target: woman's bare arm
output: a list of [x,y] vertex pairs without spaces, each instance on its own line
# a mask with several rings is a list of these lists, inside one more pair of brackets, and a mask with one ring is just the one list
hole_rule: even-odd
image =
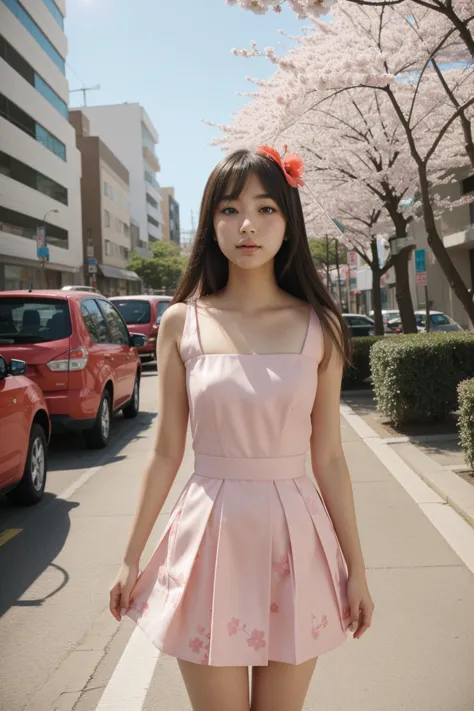
[[342,446],[340,424],[340,398],[343,364],[336,348],[333,346],[325,368],[320,368],[318,388],[312,413],[311,457],[313,472],[334,525],[350,574],[365,574],[365,566],[357,528],[352,486]]
[[130,565],[138,563],[157,518],[165,502],[182,461],[185,448],[188,418],[188,405],[185,369],[179,353],[179,346],[183,330],[186,311],[186,304],[176,304],[166,309],[161,322],[157,345],[159,373],[158,416],[156,436],[151,454],[144,473],[136,511],[123,561]]

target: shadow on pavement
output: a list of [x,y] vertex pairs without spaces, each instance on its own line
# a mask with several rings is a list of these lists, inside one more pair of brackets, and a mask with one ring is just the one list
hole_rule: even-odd
[[[1,521],[2,512],[7,514],[6,527],[23,530],[0,548],[0,617],[10,608],[16,606],[27,607],[40,606],[49,598],[55,595],[69,583],[69,573],[53,563],[66,543],[71,528],[70,511],[79,506],[79,503],[59,498],[55,494],[46,492],[40,503],[33,507],[16,507],[4,497],[0,497],[0,529],[4,528]],[[127,444],[142,438],[143,434],[152,424],[156,413],[141,413],[134,421],[123,420],[124,425],[112,440],[108,449],[98,451],[82,450],[73,444],[78,441],[75,436],[58,438],[58,444],[53,440],[49,460],[49,471],[77,469],[79,477],[84,469],[121,461],[127,457],[120,452]],[[26,592],[44,572],[49,572],[44,583],[45,592],[42,597],[20,600]]]
[[[71,524],[69,514],[71,510],[77,507],[78,503],[58,499],[53,495],[45,495],[42,510],[35,518],[34,524],[29,526],[0,549],[0,568],[2,572],[2,581],[0,589],[0,617],[13,606],[30,607],[40,607],[46,600],[59,592],[69,581],[69,573],[53,563],[53,562],[62,549],[68,536]],[[25,592],[50,567],[54,572],[53,578],[54,582],[51,586],[46,585],[44,596],[19,601]]]

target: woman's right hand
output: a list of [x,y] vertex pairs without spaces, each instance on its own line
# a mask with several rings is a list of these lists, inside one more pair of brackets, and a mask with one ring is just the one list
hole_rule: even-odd
[[139,570],[138,563],[134,564],[128,564],[123,561],[115,582],[110,590],[110,599],[109,608],[112,615],[117,621],[121,621],[122,617],[122,611],[127,611],[133,601],[132,597],[132,593],[138,578]]

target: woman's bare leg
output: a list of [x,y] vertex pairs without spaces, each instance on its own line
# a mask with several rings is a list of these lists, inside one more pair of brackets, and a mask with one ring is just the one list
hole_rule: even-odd
[[267,667],[252,667],[252,696],[251,711],[302,711],[304,703],[317,660],[316,658],[298,665],[293,665],[270,661]]
[[249,711],[249,676],[247,667],[217,667],[197,664],[178,660],[179,667],[190,699],[193,711]]

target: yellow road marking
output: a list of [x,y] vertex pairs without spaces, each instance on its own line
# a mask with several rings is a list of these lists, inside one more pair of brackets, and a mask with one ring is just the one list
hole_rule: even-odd
[[22,532],[23,529],[7,529],[0,533],[0,547],[6,543],[18,534]]

